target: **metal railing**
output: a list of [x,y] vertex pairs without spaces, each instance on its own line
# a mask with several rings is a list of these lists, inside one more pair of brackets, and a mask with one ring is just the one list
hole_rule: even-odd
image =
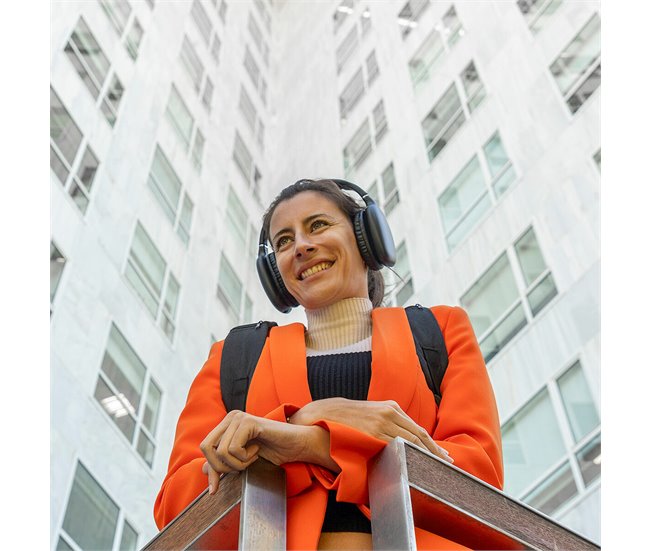
[[[372,513],[372,538],[374,550],[416,550],[415,527],[424,529],[473,549],[513,549],[594,551],[600,549],[598,545],[532,508],[473,476],[400,438],[396,438],[381,453],[371,468],[369,478],[369,494]],[[284,470],[260,459],[242,473],[231,473],[222,478],[218,492],[213,496],[208,495],[206,490],[160,533],[144,547],[142,551],[201,549],[286,550],[286,499]]]

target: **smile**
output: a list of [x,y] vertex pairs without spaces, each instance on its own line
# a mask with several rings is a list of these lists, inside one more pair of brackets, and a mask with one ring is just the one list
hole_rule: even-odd
[[304,280],[317,273],[330,268],[334,264],[331,262],[322,262],[302,272],[299,277],[300,280]]

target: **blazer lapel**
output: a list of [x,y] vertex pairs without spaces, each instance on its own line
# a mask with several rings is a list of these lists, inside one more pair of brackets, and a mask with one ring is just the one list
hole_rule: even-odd
[[312,401],[308,383],[306,357],[305,334],[305,327],[299,323],[294,323],[286,326],[276,326],[271,329],[269,337],[270,352],[273,377],[280,403],[290,403],[300,407]]
[[407,317],[404,308],[377,308],[372,311],[372,372],[368,396],[368,400],[378,401],[392,399],[396,401],[404,411],[408,409],[416,391],[417,376],[420,366]]

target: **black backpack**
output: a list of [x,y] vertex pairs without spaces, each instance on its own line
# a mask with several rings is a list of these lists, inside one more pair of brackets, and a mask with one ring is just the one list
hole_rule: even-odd
[[[270,329],[278,323],[271,321],[260,321],[256,323],[244,325],[233,328],[226,337],[222,350],[220,379],[222,399],[227,411],[238,410],[244,411],[250,382]],[[429,309],[418,304],[404,308],[405,309],[414,340],[419,361],[428,386],[433,393],[437,404],[442,400],[440,386],[448,364],[448,356],[442,333],[435,317]]]

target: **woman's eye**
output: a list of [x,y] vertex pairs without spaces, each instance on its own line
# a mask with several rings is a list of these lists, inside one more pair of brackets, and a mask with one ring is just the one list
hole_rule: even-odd
[[312,223],[311,228],[312,230],[316,230],[322,227],[327,226],[327,224],[325,221],[321,220],[317,220]]
[[281,248],[289,242],[290,240],[289,236],[282,236],[277,240],[275,249],[277,250]]

